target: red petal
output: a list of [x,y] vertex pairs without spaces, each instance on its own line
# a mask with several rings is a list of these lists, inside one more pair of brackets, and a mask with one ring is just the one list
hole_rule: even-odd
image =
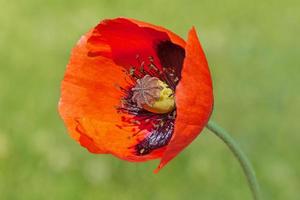
[[154,29],[158,31],[164,32],[167,33],[171,41],[176,44],[184,48],[185,48],[186,42],[180,37],[174,33],[169,30],[166,29],[162,27],[151,24],[134,19],[128,19],[142,27],[146,27]]
[[189,33],[185,51],[186,49],[186,57],[184,61],[184,65],[182,71],[182,78],[176,89],[176,96],[177,116],[175,122],[175,128],[173,136],[164,153],[159,166],[154,172],[157,172],[186,147],[198,136],[208,121],[212,111],[213,105],[213,98],[212,83],[207,61],[197,36],[194,28],[192,28]]
[[[153,57],[157,67],[160,68],[160,64],[156,54],[155,47],[159,42],[164,41],[170,40],[167,33],[165,32],[158,31],[152,28],[145,27],[141,27],[129,20],[124,18],[116,18],[102,21],[99,25],[96,26],[88,42],[90,50],[90,55],[99,55],[108,57],[114,60],[115,63],[122,66],[128,70],[132,65],[137,68],[141,66],[141,62],[145,62],[145,66],[147,66],[149,60],[149,56]],[[106,46],[109,45],[111,52],[109,53],[105,47],[103,50],[103,46]]]
[[[134,151],[133,147],[143,139],[148,134],[148,130],[142,130],[138,134],[134,134],[138,131],[133,131],[133,127],[122,127],[124,123],[124,118],[132,118],[132,116],[120,115],[115,107],[119,105],[120,100],[123,95],[116,85],[126,88],[130,83],[122,67],[117,65],[110,59],[102,56],[92,57],[88,56],[87,40],[91,36],[91,32],[83,36],[73,50],[70,61],[67,67],[63,82],[61,88],[61,97],[59,105],[59,111],[72,137],[78,141],[91,152],[96,153],[110,153],[123,159],[133,161],[143,161],[156,158],[161,157],[164,148],[154,151],[150,154],[145,156],[137,156]],[[106,49],[109,54],[110,49],[104,45],[100,48]]]

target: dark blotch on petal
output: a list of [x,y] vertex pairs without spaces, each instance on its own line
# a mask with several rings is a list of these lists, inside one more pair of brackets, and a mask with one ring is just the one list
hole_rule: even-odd
[[180,46],[175,44],[170,41],[163,41],[158,44],[156,48],[157,54],[160,60],[162,66],[166,68],[174,68],[177,76],[180,80],[180,76],[183,65],[184,60],[185,56],[185,49]]
[[159,127],[152,132],[151,134],[138,144],[136,146],[136,151],[137,155],[144,155],[148,154],[152,151],[159,148],[164,146],[168,144],[172,136],[174,129],[174,121],[172,120],[167,120],[164,124],[164,125]]

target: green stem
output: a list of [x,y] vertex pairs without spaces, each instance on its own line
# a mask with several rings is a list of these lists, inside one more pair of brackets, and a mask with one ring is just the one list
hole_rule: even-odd
[[260,192],[259,189],[259,185],[256,178],[255,173],[251,164],[247,157],[240,148],[233,138],[222,128],[214,122],[210,120],[206,126],[206,127],[210,130],[221,139],[223,140],[238,160],[243,169],[245,176],[247,177],[248,183],[253,195],[254,200],[261,200]]

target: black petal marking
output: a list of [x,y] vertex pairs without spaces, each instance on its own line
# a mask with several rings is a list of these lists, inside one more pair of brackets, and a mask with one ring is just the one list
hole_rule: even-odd
[[151,134],[138,144],[136,146],[136,151],[137,155],[145,155],[149,153],[154,150],[164,146],[168,144],[172,136],[174,129],[174,120],[165,120],[164,124],[160,125],[155,129],[151,132]]
[[174,68],[175,72],[175,76],[177,76],[180,80],[181,76],[181,71],[182,69],[185,56],[185,50],[180,46],[175,44],[170,41],[166,41],[159,43],[157,46],[157,54],[160,60],[161,65],[165,68]]

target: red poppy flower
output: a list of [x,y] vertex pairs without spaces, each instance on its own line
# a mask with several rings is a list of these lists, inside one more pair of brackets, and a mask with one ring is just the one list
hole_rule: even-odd
[[81,38],[74,48],[61,86],[61,96],[59,104],[59,111],[72,137],[91,152],[99,154],[112,154],[122,159],[135,162],[161,158],[161,162],[156,171],[160,169],[193,141],[207,123],[211,113],[213,105],[212,81],[205,56],[197,37],[195,29],[191,28],[186,42],[174,33],[161,27],[131,19],[119,18],[103,21]]

